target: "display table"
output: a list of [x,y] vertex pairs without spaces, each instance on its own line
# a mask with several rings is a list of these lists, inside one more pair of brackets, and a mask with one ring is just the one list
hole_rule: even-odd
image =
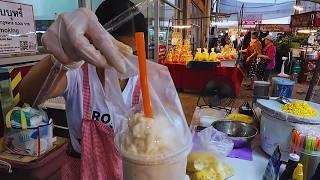
[[203,90],[207,83],[211,80],[218,80],[230,84],[233,89],[236,97],[240,95],[240,91],[241,85],[244,75],[243,71],[239,68],[235,67],[221,67],[219,66],[214,69],[190,69],[186,68],[185,64],[175,64],[163,63],[163,65],[167,66],[169,70],[174,83],[177,89],[184,89],[200,91]]
[[[235,158],[227,157],[223,160],[233,168],[234,172],[233,176],[228,179],[232,180],[261,180],[267,166],[268,162],[270,158],[265,152],[263,152],[260,146],[261,143],[259,134],[251,141],[252,155],[252,161]],[[210,126],[213,122],[217,114],[219,117],[219,113],[216,111],[210,111],[210,107],[204,111],[204,109],[200,109],[196,108],[193,115],[193,119],[191,123],[191,129],[194,133],[196,127],[199,126],[206,127]],[[201,143],[199,138],[193,138],[194,145],[193,149],[199,150],[198,143]]]
[[252,144],[253,154],[253,160],[251,161],[244,160],[235,158],[231,158],[227,157],[226,162],[234,169],[235,175],[228,179],[233,180],[244,180],[242,179],[249,180],[257,180],[262,179],[262,177],[264,173],[268,163],[270,157],[262,151],[259,145],[260,137],[258,136],[250,143]]

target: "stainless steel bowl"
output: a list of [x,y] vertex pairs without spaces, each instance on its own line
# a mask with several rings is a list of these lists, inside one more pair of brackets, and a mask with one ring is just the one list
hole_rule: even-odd
[[224,120],[220,120],[222,121],[216,121],[212,123],[212,126],[219,131],[224,133],[228,135],[233,141],[234,143],[234,148],[239,148],[244,146],[251,142],[253,138],[257,135],[258,131],[256,127],[252,125],[240,122],[234,121]]

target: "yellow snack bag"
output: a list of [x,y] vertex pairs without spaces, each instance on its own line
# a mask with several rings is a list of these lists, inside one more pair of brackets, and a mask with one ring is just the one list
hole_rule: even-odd
[[203,59],[202,57],[201,48],[197,48],[197,51],[194,58],[195,61],[199,61]]
[[192,61],[193,60],[193,56],[191,52],[192,51],[188,51],[186,57],[186,62]]
[[217,59],[217,55],[214,51],[214,48],[211,48],[211,52],[209,56],[209,61],[216,61]]
[[168,62],[172,62],[173,57],[173,53],[171,48],[166,55],[166,61]]
[[204,48],[204,52],[202,54],[202,60],[207,61],[209,60],[209,56],[208,49],[206,48]]

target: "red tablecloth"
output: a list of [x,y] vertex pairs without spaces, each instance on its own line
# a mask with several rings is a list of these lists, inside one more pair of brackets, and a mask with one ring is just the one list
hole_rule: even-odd
[[235,96],[240,96],[240,91],[241,85],[244,75],[243,71],[239,68],[235,67],[219,67],[219,66],[212,70],[208,69],[187,69],[184,64],[166,64],[166,63],[162,64],[168,67],[176,88],[179,89],[183,89],[196,90],[200,91],[204,89],[205,85],[211,80],[216,80],[218,79],[230,84],[234,90]]

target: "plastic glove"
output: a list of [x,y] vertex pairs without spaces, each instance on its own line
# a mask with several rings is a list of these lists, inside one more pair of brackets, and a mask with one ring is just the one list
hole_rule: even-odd
[[43,43],[49,52],[53,54],[57,58],[59,62],[65,65],[69,65],[83,60],[98,67],[106,67],[108,64],[114,67],[118,72],[125,72],[126,70],[124,61],[127,60],[126,55],[132,53],[132,49],[128,46],[114,39],[103,27],[98,21],[98,20],[94,13],[88,9],[84,8],[80,8],[70,13],[62,13],[57,19],[49,28],[42,38]]

